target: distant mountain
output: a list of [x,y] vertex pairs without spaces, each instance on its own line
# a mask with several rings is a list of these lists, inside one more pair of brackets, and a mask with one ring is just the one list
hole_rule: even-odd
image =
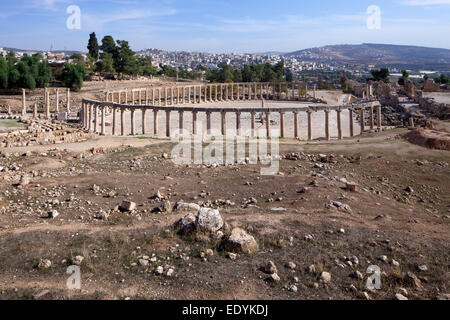
[[446,49],[433,48],[414,46],[379,44],[362,44],[360,45],[334,45],[297,51],[285,54],[285,56],[296,57],[307,59],[322,61],[328,61],[332,60],[340,62],[357,63],[372,64],[399,65],[403,64],[418,65],[450,64],[450,50]]

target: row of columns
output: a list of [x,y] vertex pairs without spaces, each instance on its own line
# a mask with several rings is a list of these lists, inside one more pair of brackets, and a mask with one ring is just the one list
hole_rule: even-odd
[[[181,104],[198,104],[204,102],[233,101],[264,99],[281,99],[284,91],[286,95],[286,100],[300,100],[308,97],[308,85],[299,83],[228,83],[226,84],[216,84],[175,87],[160,87],[154,88],[125,90],[106,93],[106,102],[111,102],[138,105],[152,105],[165,106]],[[313,98],[316,99],[316,87],[314,84],[313,89]]]
[[[139,107],[130,109],[124,106],[120,107],[110,107],[102,105],[83,102],[81,114],[81,122],[86,130],[105,135],[106,117],[106,113],[107,109],[111,109],[113,118],[112,129],[112,135],[126,135],[126,127],[125,114],[126,110],[130,110],[131,114],[131,135],[136,135],[135,112]],[[226,135],[226,113],[235,113],[237,135],[241,134],[241,111],[221,111],[221,131],[222,135]],[[265,115],[266,133],[269,137],[271,133],[270,120],[270,112],[260,109],[251,112],[251,131],[253,136],[255,129],[255,117],[256,113],[262,113]],[[330,114],[331,110],[324,110],[325,114],[325,136],[326,140],[330,140]],[[338,140],[343,139],[341,109],[336,109],[337,118]],[[298,115],[300,111],[288,111],[294,113],[294,138],[299,139],[299,126]],[[312,110],[306,110],[307,114],[308,136],[308,140],[312,140]],[[142,115],[142,136],[148,133],[146,127],[146,116],[148,107],[141,107]],[[354,137],[354,110],[349,108],[349,119],[350,137]],[[285,137],[285,112],[280,112],[280,133],[281,139]],[[170,118],[172,110],[165,110],[166,116],[166,136],[170,137],[171,133]],[[154,135],[158,135],[158,114],[159,110],[153,108]],[[365,108],[359,108],[361,132],[365,132],[365,124],[364,117]],[[377,130],[382,131],[381,118],[381,106],[376,107],[377,117]],[[368,107],[369,111],[370,129],[374,130],[374,107]],[[194,110],[193,113],[192,133],[196,135],[197,121],[197,115],[199,111]],[[212,111],[204,111],[206,114],[206,123],[208,131],[212,129],[211,118]],[[184,110],[179,110],[179,129],[184,129]],[[120,112],[120,133],[118,132],[117,121],[117,113]]]
[[[50,119],[51,115],[50,108],[50,91],[47,87],[44,90],[44,112],[46,119]],[[22,116],[26,116],[27,111],[26,98],[26,90],[22,88],[22,113],[21,111]],[[60,112],[59,101],[60,101],[59,88],[55,89],[56,101],[56,112],[58,113]],[[67,113],[70,113],[70,88],[66,88],[67,101]],[[33,117],[37,118],[38,116],[37,104],[34,104],[33,109]]]

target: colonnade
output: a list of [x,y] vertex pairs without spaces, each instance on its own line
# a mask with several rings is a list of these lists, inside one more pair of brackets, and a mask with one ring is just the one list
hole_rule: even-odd
[[[149,112],[153,114],[153,134],[158,136],[160,124],[160,114],[165,112],[165,137],[170,137],[172,132],[170,116],[172,112],[178,112],[178,129],[184,129],[184,113],[192,113],[192,133],[196,135],[198,114],[203,112],[206,116],[206,128],[209,132],[212,128],[211,117],[212,113],[219,113],[221,117],[221,134],[226,136],[226,115],[232,113],[236,119],[236,131],[239,136],[244,129],[250,129],[254,136],[255,130],[256,115],[262,115],[267,137],[271,135],[271,114],[278,113],[280,118],[279,129],[281,138],[286,137],[285,120],[285,115],[291,112],[294,116],[294,137],[299,139],[299,114],[303,112],[307,114],[307,120],[308,140],[312,140],[313,135],[312,114],[318,112],[325,112],[325,139],[330,141],[330,113],[335,111],[337,120],[336,122],[338,135],[338,139],[344,139],[343,130],[342,111],[349,110],[349,136],[353,137],[355,132],[354,127],[354,117],[358,115],[362,133],[368,129],[382,131],[381,116],[381,106],[379,102],[375,101],[343,106],[312,106],[269,108],[262,107],[258,108],[223,108],[192,106],[183,106],[173,107],[123,104],[112,102],[102,102],[83,98],[80,119],[83,129],[106,136],[106,113],[112,113],[112,135],[126,136],[128,131],[127,125],[130,124],[130,135],[145,135],[150,134],[147,129],[146,123]],[[251,115],[250,128],[242,128],[241,116],[244,112]],[[141,132],[137,132],[135,112],[141,110]],[[132,114],[128,123],[125,119],[125,114],[128,110]],[[368,124],[365,120],[368,112]],[[375,122],[375,111],[377,121]],[[120,117],[120,128],[118,123]]]
[[[296,101],[314,101],[316,98],[316,85],[309,86],[308,84],[294,82],[258,83],[233,83],[211,84],[180,86],[169,86],[118,90],[105,92],[105,102],[111,102],[138,105],[167,106],[187,104],[194,104],[230,101],[258,100],[262,99],[271,100]],[[308,94],[311,89],[311,95]]]

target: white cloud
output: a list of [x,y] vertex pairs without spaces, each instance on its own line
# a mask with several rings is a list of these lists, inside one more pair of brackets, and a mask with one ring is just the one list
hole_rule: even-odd
[[409,6],[423,6],[442,5],[450,5],[450,0],[405,0],[401,1],[401,4]]

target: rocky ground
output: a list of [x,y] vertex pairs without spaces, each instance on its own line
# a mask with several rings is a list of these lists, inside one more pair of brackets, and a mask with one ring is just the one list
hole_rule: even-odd
[[[302,143],[287,139],[282,141],[279,152],[283,155],[278,175],[261,176],[261,165],[205,166],[177,166],[169,158],[173,144],[158,140],[144,140],[127,138],[127,143],[108,151],[101,148],[79,150],[79,144],[29,150],[23,149],[2,149],[0,159],[0,299],[380,299],[448,299],[449,293],[450,154],[446,151],[430,150],[411,144],[398,137],[407,131],[402,129],[335,142]],[[69,265],[78,265],[81,269],[81,290],[69,290],[66,285]],[[366,288],[367,270],[373,264],[381,269],[381,290]]]

